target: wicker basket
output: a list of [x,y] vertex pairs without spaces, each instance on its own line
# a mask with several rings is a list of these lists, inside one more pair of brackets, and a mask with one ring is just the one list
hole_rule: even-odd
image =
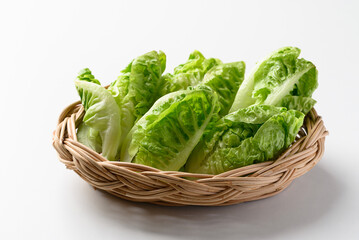
[[294,144],[276,160],[251,165],[236,169],[217,175],[196,174],[173,171],[163,171],[150,167],[133,163],[109,161],[97,153],[77,141],[76,129],[84,114],[84,109],[80,102],[76,102],[67,107],[60,115],[58,124],[53,136],[53,145],[57,152],[60,160],[69,169],[74,170],[77,174],[94,187],[108,192],[121,198],[141,202],[149,202],[157,204],[174,206],[185,205],[194,205],[211,206],[228,205],[265,198],[277,194],[287,187],[294,179],[304,174],[316,165],[323,155],[325,137],[328,133],[325,128],[322,120],[313,108],[307,115],[303,125]]

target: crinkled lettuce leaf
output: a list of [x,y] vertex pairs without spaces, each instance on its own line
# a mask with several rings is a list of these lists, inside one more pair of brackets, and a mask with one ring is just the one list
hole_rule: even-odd
[[309,112],[314,106],[316,103],[316,101],[310,97],[294,96],[285,96],[277,105],[277,106],[281,106],[286,108],[288,109],[292,109],[297,110],[305,114]]
[[256,163],[273,159],[277,157],[287,148],[291,145],[303,123],[304,118],[304,114],[295,110],[287,110],[284,108],[265,105],[255,105],[250,107],[241,109],[226,116],[217,123],[217,127],[205,133],[204,136],[191,154],[185,166],[186,171],[197,173],[218,174],[233,169]]
[[[132,123],[143,116],[160,96],[159,90],[163,83],[161,77],[162,73],[165,71],[166,63],[166,55],[161,51],[158,52],[152,51],[134,59],[122,72],[118,79],[112,83],[108,89],[111,93],[122,110],[128,114],[124,114],[127,120],[133,119]],[[132,115],[131,117],[125,115]]]
[[99,132],[102,143],[102,155],[109,160],[116,160],[120,145],[121,137],[121,112],[115,100],[107,90],[98,84],[92,82],[81,80],[75,80],[75,85],[81,99],[82,105],[84,106],[85,112],[83,119],[85,125]]
[[197,50],[191,53],[187,62],[176,67],[172,75],[170,73],[163,75],[163,85],[161,91],[163,95],[172,92],[185,89],[190,86],[204,85],[208,86],[218,93],[220,103],[220,115],[222,116],[226,114],[231,106],[238,89],[244,78],[245,68],[245,63],[241,61],[239,62],[227,63],[223,64],[219,59],[213,58],[206,58]]
[[203,75],[202,76],[203,78],[204,73],[211,69],[212,67],[222,63],[219,59],[214,58],[210,58],[206,59],[203,55],[203,54],[196,50],[195,49],[190,55],[187,62],[183,64],[181,64],[174,69],[174,74],[185,73],[196,72],[197,70],[201,70]]
[[239,87],[243,81],[245,72],[245,63],[241,61],[237,62],[220,64],[213,67],[206,73],[203,80],[200,84],[210,87],[213,90],[218,94],[220,106],[220,110],[219,115],[223,116],[228,113],[229,110],[232,105],[235,96]]
[[205,74],[213,67],[222,63],[219,59],[213,58],[205,58],[199,51],[195,50],[195,51],[191,53],[186,63],[181,64],[175,68],[173,74],[168,73],[163,76],[163,85],[161,89],[162,95],[176,91],[185,89],[190,86],[194,86],[198,84],[202,81]]
[[100,84],[99,80],[95,79],[94,75],[92,73],[89,68],[85,68],[81,70],[78,74],[77,79],[80,80],[94,83],[100,85]]
[[249,76],[244,80],[238,91],[233,104],[230,110],[230,112],[256,104],[279,105],[286,96],[293,96],[310,97],[318,85],[317,76],[317,70],[314,64],[304,59],[299,59],[300,49],[293,47],[284,47],[272,53],[259,63],[256,66]]
[[161,51],[158,52],[152,51],[133,59],[130,63],[122,72],[118,79],[109,86],[108,90],[116,101],[120,109],[122,115],[121,118],[121,127],[122,129],[121,144],[135,122],[145,114],[152,105],[160,96],[159,89],[163,84],[161,76],[165,69],[166,65],[166,55]]
[[[186,165],[189,170],[198,168],[197,165],[200,165],[218,146],[222,147],[227,146],[234,146],[242,138],[238,138],[239,135],[248,137],[250,133],[253,136],[260,126],[272,116],[287,110],[285,108],[263,105],[255,105],[247,108],[240,109],[223,117],[216,122],[211,122],[204,133],[199,143],[190,156],[187,164]],[[221,139],[227,139],[222,141]]]
[[134,126],[126,138],[121,151],[121,160],[131,162],[142,164],[165,170],[172,170],[177,171],[184,165],[188,157],[199,141],[205,129],[215,112],[218,101],[217,95],[213,93],[213,91],[207,87],[200,87],[193,89],[191,88],[168,94],[159,99],[152,107]]

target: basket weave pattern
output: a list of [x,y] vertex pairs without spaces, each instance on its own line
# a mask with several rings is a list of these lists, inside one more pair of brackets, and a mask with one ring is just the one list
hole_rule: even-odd
[[194,205],[211,206],[228,205],[265,198],[277,194],[287,187],[294,179],[304,174],[316,165],[323,155],[325,137],[328,133],[325,128],[322,120],[313,108],[307,115],[295,142],[276,160],[251,165],[236,169],[217,175],[196,174],[173,171],[163,171],[150,167],[133,163],[109,161],[97,153],[77,141],[76,128],[81,121],[84,114],[84,109],[80,102],[75,102],[69,106],[61,113],[58,124],[53,136],[53,145],[57,152],[60,160],[69,169],[73,170],[82,178],[94,187],[108,192],[121,198],[141,202],[149,202],[157,204],[174,206],[181,205]]

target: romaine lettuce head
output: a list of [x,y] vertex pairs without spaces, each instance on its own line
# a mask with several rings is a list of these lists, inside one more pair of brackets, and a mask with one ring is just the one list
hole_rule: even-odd
[[257,105],[241,109],[226,116],[219,121],[216,128],[211,131],[206,132],[200,142],[192,152],[186,164],[185,168],[188,172],[212,174],[218,174],[233,169],[248,165],[273,159],[277,157],[287,148],[291,145],[304,121],[304,114],[295,110],[288,111],[284,108],[264,105]]
[[[82,122],[79,126],[77,132],[77,137],[79,142],[89,147],[99,153],[101,153],[102,149],[102,141],[99,132],[96,130],[91,128],[84,123]],[[90,82],[100,85],[100,82],[96,79],[92,73],[89,68],[83,68],[79,73],[77,77],[78,80]]]
[[121,113],[119,108],[111,94],[103,87],[95,83],[82,80],[75,80],[75,85],[80,97],[85,110],[85,114],[82,121],[89,127],[99,133],[102,143],[102,155],[109,160],[116,160],[120,145],[121,137]]
[[317,78],[317,71],[315,65],[308,61],[303,59],[298,59],[300,52],[299,48],[291,47],[284,47],[272,53],[259,63],[256,66],[248,77],[243,82],[238,91],[230,111],[233,112],[241,108],[244,108],[254,104],[279,105],[285,97],[290,96],[310,97],[318,85]]
[[[131,61],[128,65],[122,72],[118,79],[109,86],[108,91],[112,96],[117,105],[118,110],[121,114],[120,125],[121,130],[119,135],[120,139],[120,145],[136,120],[143,116],[143,115],[160,96],[159,89],[163,85],[161,76],[166,66],[166,55],[162,52],[153,51],[138,57]],[[90,126],[78,128],[79,141],[89,147],[98,152],[101,152],[101,142],[103,142],[100,132]],[[79,73],[78,79],[84,81],[100,84],[100,82],[94,78],[90,71],[87,67]]]
[[172,170],[177,171],[184,165],[193,148],[197,145],[207,125],[218,108],[218,97],[210,88],[201,86],[195,89],[191,88],[168,94],[159,99],[152,107],[133,127],[125,140],[121,150],[121,161],[133,162],[150,166],[164,170]]
[[122,131],[121,142],[126,136],[129,131],[132,127],[135,121],[142,117],[150,108],[155,101],[160,97],[159,89],[162,84],[161,76],[165,69],[166,65],[166,55],[161,51],[157,52],[155,51],[151,51],[134,59],[122,72],[118,79],[109,86],[108,90],[116,101],[121,112],[121,127]]
[[162,95],[179,90],[183,90],[190,86],[194,86],[198,84],[202,81],[205,74],[213,67],[222,63],[219,59],[214,58],[210,58],[206,59],[199,51],[195,50],[195,51],[191,53],[186,63],[180,65],[175,68],[173,74],[168,73],[163,76],[163,85],[161,91]]
[[220,110],[219,115],[223,116],[227,114],[234,100],[236,94],[239,87],[243,81],[245,72],[245,63],[243,61],[230,63],[220,64],[213,67],[206,73],[203,80],[200,84],[210,87],[213,90],[218,94],[220,105]]

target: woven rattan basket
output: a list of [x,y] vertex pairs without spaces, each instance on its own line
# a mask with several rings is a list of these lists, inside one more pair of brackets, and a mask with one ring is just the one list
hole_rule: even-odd
[[121,198],[141,202],[149,202],[157,204],[174,206],[183,205],[195,205],[212,206],[227,205],[269,197],[279,193],[284,189],[296,178],[304,174],[316,165],[323,155],[325,138],[328,133],[325,128],[322,120],[313,108],[307,115],[295,143],[276,160],[252,165],[236,169],[217,175],[196,174],[172,171],[163,171],[146,166],[132,163],[108,161],[99,154],[78,142],[76,134],[76,129],[84,114],[84,109],[80,102],[76,102],[67,107],[60,115],[58,124],[53,136],[53,145],[57,152],[60,160],[69,169],[74,170],[77,174],[94,187],[108,192]]

